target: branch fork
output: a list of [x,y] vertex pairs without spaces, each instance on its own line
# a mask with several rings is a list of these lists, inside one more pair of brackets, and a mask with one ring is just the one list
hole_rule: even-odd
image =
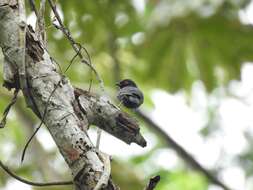
[[[146,141],[140,133],[139,125],[135,120],[125,113],[121,111],[108,100],[73,87],[68,79],[57,72],[57,69],[40,39],[37,38],[35,33],[30,26],[25,26],[25,41],[19,33],[24,31],[24,26],[19,14],[21,7],[22,0],[16,1],[4,1],[0,1],[0,46],[5,57],[4,68],[9,68],[10,74],[3,79],[8,82],[11,81],[17,82],[16,78],[13,78],[17,72],[20,77],[18,82],[25,97],[27,104],[40,119],[43,118],[44,123],[48,129],[72,173],[73,177],[73,181],[76,190],[85,190],[100,189],[113,190],[118,189],[113,183],[110,176],[110,157],[95,149],[86,131],[91,123],[106,131],[116,137],[129,144],[133,142],[143,147],[146,147]],[[44,110],[48,110],[47,111],[44,118]]]

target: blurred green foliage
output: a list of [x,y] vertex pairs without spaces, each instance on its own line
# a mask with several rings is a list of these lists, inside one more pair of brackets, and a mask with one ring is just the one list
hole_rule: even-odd
[[[109,70],[113,71],[114,66],[110,52],[110,43],[114,43],[117,48],[116,53],[121,64],[122,77],[129,77],[133,78],[142,84],[152,89],[155,87],[169,90],[174,92],[180,89],[190,89],[192,82],[199,79],[203,81],[206,87],[209,91],[221,83],[225,84],[232,79],[240,78],[240,67],[242,62],[252,60],[252,39],[251,37],[252,27],[243,25],[239,20],[238,15],[238,10],[246,2],[240,1],[236,4],[232,1],[224,1],[218,5],[214,2],[210,1],[199,1],[196,7],[186,7],[188,3],[181,1],[147,1],[146,8],[143,12],[137,12],[131,1],[113,1],[100,0],[95,3],[91,1],[81,3],[78,1],[60,1],[61,8],[64,14],[64,22],[70,29],[77,41],[85,45],[91,54],[95,65],[102,75],[104,80],[110,85],[114,83],[113,75],[108,75],[104,70]],[[63,36],[59,38],[59,31],[53,28],[49,28],[49,45],[52,45],[52,53],[62,62],[67,64],[73,55],[67,40]],[[87,75],[85,69],[81,69],[79,76],[70,74],[73,79],[82,82]],[[180,5],[183,12],[177,12],[172,8],[179,9]],[[162,6],[168,8],[163,11]]]
[[164,189],[173,190],[185,189],[190,190],[200,190],[207,189],[207,183],[205,179],[203,177],[196,173],[191,171],[179,171],[181,170],[172,172],[164,171],[159,171],[159,174],[161,174],[161,178],[163,179],[159,185],[157,186],[157,190],[166,190]]

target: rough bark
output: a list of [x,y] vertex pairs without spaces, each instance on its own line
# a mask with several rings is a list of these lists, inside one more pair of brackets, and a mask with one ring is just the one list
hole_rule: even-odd
[[86,91],[76,88],[75,90],[76,98],[78,102],[79,107],[86,116],[88,120],[89,124],[93,124],[128,144],[133,142],[143,147],[146,147],[146,142],[140,133],[140,129],[137,120],[136,120],[125,113],[121,112],[119,108],[112,104],[108,98],[104,96],[97,96],[96,94],[92,94]]
[[[55,65],[43,45],[36,37],[31,27],[26,25],[20,18],[20,0],[2,0],[0,3],[0,44],[5,58],[4,67],[4,76],[5,86],[9,88],[21,88],[26,100],[27,104],[40,119],[42,119],[48,129],[70,169],[73,176],[73,180],[76,189],[80,190],[103,189],[117,189],[110,179],[110,174],[107,166],[105,155],[99,152],[95,149],[86,132],[90,124],[95,124],[127,143],[134,142],[142,146],[146,145],[144,138],[140,135],[138,124],[128,116],[120,111],[117,107],[113,106],[108,100],[104,101],[95,99],[87,93],[81,94],[74,93],[74,89],[67,78],[58,73]],[[25,48],[25,68],[21,69],[24,55]],[[103,182],[99,189],[97,185],[103,177]],[[22,38],[21,32],[25,32],[25,40]],[[97,106],[92,108],[91,104]],[[19,43],[24,41],[27,43]]]

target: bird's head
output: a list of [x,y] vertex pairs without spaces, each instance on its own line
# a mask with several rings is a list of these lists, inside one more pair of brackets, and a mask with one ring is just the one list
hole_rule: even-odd
[[133,81],[129,79],[125,79],[123,80],[118,83],[116,83],[116,86],[120,87],[118,88],[123,88],[127,86],[136,87],[137,87],[136,83]]

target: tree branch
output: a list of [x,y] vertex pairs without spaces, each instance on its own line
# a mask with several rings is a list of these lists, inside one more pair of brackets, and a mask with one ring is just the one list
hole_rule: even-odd
[[155,176],[150,179],[148,184],[146,188],[144,189],[147,190],[151,190],[155,189],[155,188],[159,182],[160,180],[160,176],[158,175],[159,176]]
[[[118,189],[113,183],[110,177],[110,159],[102,153],[97,151],[90,140],[86,132],[90,124],[95,124],[119,138],[128,143],[135,142],[141,146],[145,146],[146,142],[139,132],[139,127],[135,120],[119,110],[118,108],[102,97],[96,99],[95,96],[76,94],[68,79],[57,72],[56,68],[42,42],[36,36],[31,27],[26,25],[20,17],[20,12],[24,9],[23,0],[4,0],[0,2],[0,44],[6,61],[4,67],[11,68],[12,74],[3,76],[5,81],[8,79],[9,88],[20,86],[29,106],[38,117],[43,120],[71,171],[73,176],[73,181],[76,190],[91,190],[95,188],[107,190],[114,190]],[[23,43],[23,35],[19,35],[25,27],[25,42]],[[20,78],[14,78],[16,72]]]
[[65,26],[64,25],[60,17],[60,16],[57,11],[55,3],[51,0],[48,0],[50,6],[60,26],[56,28],[60,29],[67,38],[69,41],[72,47],[77,54],[81,60],[82,63],[84,63],[89,66],[92,71],[94,72],[99,83],[101,89],[103,93],[105,93],[104,84],[102,79],[99,74],[98,74],[96,70],[91,63],[90,57],[88,51],[84,48],[83,48],[85,51],[89,59],[87,61],[82,54],[79,49],[80,44],[75,42],[75,41],[70,32],[68,28]]
[[28,185],[42,187],[47,186],[51,186],[68,185],[73,185],[73,182],[72,181],[58,182],[50,182],[46,183],[42,182],[44,183],[30,181],[20,177],[15,174],[7,167],[1,162],[1,159],[0,161],[0,167],[4,169],[6,173],[7,173],[14,178],[19,181]]
[[[147,123],[149,127],[157,133],[164,139],[165,139],[166,143],[174,149],[182,159],[189,163],[196,169],[203,173],[209,181],[225,189],[225,190],[229,190],[229,188],[218,179],[209,171],[206,169],[197,161],[182,147],[175,141],[164,131],[152,120],[151,120],[149,116],[142,111],[140,110],[136,110],[137,115],[146,123]],[[112,57],[113,61],[114,69],[115,82],[119,81],[120,79],[120,71],[121,73],[120,67],[120,63],[118,59],[116,54],[117,46],[116,41],[115,34],[111,34],[108,39],[109,43],[110,53]]]
[[121,111],[115,106],[105,97],[100,97],[94,94],[92,94],[87,91],[82,90],[75,87],[75,93],[77,101],[78,99],[78,104],[83,114],[85,114],[87,118],[89,123],[95,125],[100,128],[106,131],[112,135],[128,144],[133,142],[143,147],[147,146],[146,145],[146,141],[140,133],[140,129],[137,121]]
[[[48,1],[53,12],[60,26],[56,28],[60,29],[67,38],[75,51],[81,60],[81,62],[87,64],[90,68],[92,72],[94,72],[97,79],[99,83],[99,85],[101,89],[104,94],[106,93],[105,91],[104,84],[102,79],[96,70],[92,65],[90,56],[86,48],[82,47],[81,44],[75,42],[70,32],[67,27],[65,27],[56,9],[56,6],[52,0],[48,0]],[[99,149],[99,146],[101,137],[101,133],[102,133],[101,129],[98,129],[97,133],[97,137],[96,148]],[[85,59],[79,49],[80,48],[84,49],[88,57],[88,61]],[[92,84],[92,80],[93,79],[91,78],[89,90],[90,90]],[[91,77],[92,77],[92,73],[91,72]],[[70,63],[69,67],[71,65]],[[77,47],[80,46],[79,48]]]
[[3,116],[3,117],[0,122],[0,128],[4,128],[5,127],[8,114],[12,106],[16,103],[19,90],[20,89],[15,89],[11,102],[8,104],[4,111]]
[[230,190],[230,189],[209,171],[206,169],[196,160],[182,147],[175,141],[174,141],[172,137],[171,137],[159,126],[152,120],[151,120],[149,116],[141,110],[137,110],[137,114],[144,122],[148,124],[149,127],[157,133],[165,140],[167,144],[173,148],[180,156],[180,157],[188,163],[189,163],[196,169],[203,173],[210,182],[215,184],[221,187],[226,190]]
[[[83,129],[88,127],[88,120],[84,117],[82,121],[80,121],[73,108],[75,101],[74,91],[67,78],[63,78],[56,72],[56,68],[51,61],[50,57],[36,37],[34,33],[30,27],[27,27],[26,34],[25,76],[23,76],[24,72],[20,73],[22,75],[20,83],[27,83],[30,96],[26,96],[27,99],[34,103],[31,107],[34,112],[41,118],[46,105],[48,104],[48,112],[45,117],[45,124],[50,132],[66,162],[71,169],[76,189],[81,190],[89,190],[94,189],[104,171],[104,166],[103,162],[99,157],[89,138]],[[21,51],[19,51],[19,33],[20,27],[24,27],[23,23],[20,26],[19,9],[20,7],[17,1],[0,1],[0,45],[7,60],[6,64],[10,64],[12,68],[15,68],[19,73],[20,60],[23,56]],[[56,89],[49,102],[47,102],[49,96],[59,82],[60,82],[60,86]],[[25,90],[22,88],[23,94]]]

